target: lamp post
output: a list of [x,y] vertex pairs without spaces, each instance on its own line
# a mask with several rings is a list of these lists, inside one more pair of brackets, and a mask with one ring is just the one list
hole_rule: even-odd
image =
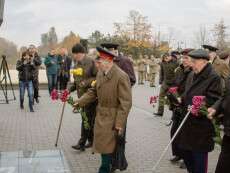
[[3,16],[4,8],[4,4],[5,0],[0,0],[0,27],[3,21]]

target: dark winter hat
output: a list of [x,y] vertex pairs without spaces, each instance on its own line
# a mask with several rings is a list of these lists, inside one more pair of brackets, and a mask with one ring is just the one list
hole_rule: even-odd
[[113,43],[102,43],[101,46],[103,48],[109,49],[113,49],[117,50],[119,46],[119,44]]
[[183,55],[187,55],[192,51],[195,49],[189,48],[185,48],[187,49],[183,49],[180,53]]
[[209,45],[202,45],[203,48],[212,52],[215,52],[219,50],[219,49],[213,46]]
[[161,58],[163,59],[164,58],[170,56],[170,54],[168,53],[164,53]]
[[76,54],[79,53],[86,53],[86,51],[84,47],[83,48],[82,44],[79,43],[75,44],[72,48],[72,53]]
[[209,60],[209,55],[207,51],[203,49],[196,49],[198,50],[194,50],[189,53],[188,56],[192,57],[194,59],[202,59]]

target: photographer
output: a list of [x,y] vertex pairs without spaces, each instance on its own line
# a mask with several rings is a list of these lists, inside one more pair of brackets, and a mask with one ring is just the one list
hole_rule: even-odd
[[32,84],[33,76],[33,72],[35,68],[35,66],[32,60],[29,55],[29,52],[27,51],[22,53],[22,58],[19,60],[17,62],[16,68],[19,72],[19,79],[20,97],[20,108],[23,109],[24,109],[24,100],[25,90],[26,88],[28,93],[29,99],[29,104],[30,112],[34,112],[33,105],[33,82]]
[[29,51],[29,55],[35,66],[35,69],[33,71],[33,79],[32,83],[33,81],[34,95],[34,100],[37,102],[35,103],[39,103],[39,98],[38,100],[39,94],[39,70],[40,66],[42,63],[41,59],[38,55],[36,47],[34,45],[30,45],[28,51]]

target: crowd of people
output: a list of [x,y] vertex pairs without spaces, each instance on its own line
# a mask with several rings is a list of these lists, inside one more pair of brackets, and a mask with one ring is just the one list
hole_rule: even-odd
[[[163,54],[160,62],[153,56],[141,56],[137,63],[138,79],[138,84],[143,85],[146,80],[150,82],[150,87],[156,87],[155,78],[159,71],[159,80],[160,88],[158,109],[155,115],[162,118],[164,112],[165,98],[168,97],[169,103],[169,107],[172,113],[171,137],[175,134],[193,103],[194,97],[199,96],[205,97],[205,107],[207,107],[207,115],[203,116],[198,113],[196,116],[189,116],[186,120],[172,144],[172,153],[173,157],[171,161],[173,164],[183,160],[181,168],[186,168],[189,173],[207,173],[208,163],[208,153],[214,149],[215,128],[212,119],[218,119],[219,124],[224,124],[224,135],[222,143],[222,149],[216,169],[216,173],[227,173],[230,168],[228,163],[230,162],[229,146],[230,142],[230,121],[228,105],[230,101],[229,96],[230,54],[222,52],[218,55],[218,48],[208,45],[203,45],[203,49],[185,49],[181,51],[173,51]],[[114,160],[114,153],[116,150],[117,141],[120,136],[125,140],[126,136],[126,130],[127,118],[132,105],[132,87],[136,82],[136,78],[132,58],[123,56],[118,50],[119,45],[112,43],[104,43],[97,47],[98,56],[94,59],[87,56],[87,48],[80,44],[73,45],[72,52],[72,58],[69,57],[67,49],[63,48],[58,52],[52,49],[44,61],[47,74],[49,95],[55,89],[62,91],[67,89],[70,93],[76,91],[78,99],[73,104],[74,110],[80,107],[85,114],[89,124],[89,128],[85,128],[85,123],[82,116],[81,132],[81,136],[76,145],[72,146],[73,149],[83,151],[87,148],[93,147],[93,152],[101,153],[101,165],[99,169],[99,173],[112,173],[117,169],[121,169]],[[39,103],[38,82],[38,70],[41,63],[41,59],[38,55],[35,47],[31,45],[28,50],[22,53],[22,57],[17,63],[17,69],[19,72],[20,104],[21,110],[23,107],[25,89],[27,89],[29,97],[29,108],[32,113],[34,101]],[[177,103],[169,96],[169,91],[171,87],[177,88]],[[70,83],[70,69],[76,69],[79,72],[73,73],[74,83]],[[122,152],[125,153],[125,141]]]
[[[227,104],[229,100],[229,76],[230,78],[229,54],[220,52],[218,56],[218,48],[208,45],[202,45],[203,49],[185,49],[180,52],[176,51],[165,53],[162,57],[162,61],[160,64],[160,89],[158,111],[154,114],[157,116],[162,117],[164,113],[165,98],[167,97],[169,102],[169,107],[173,114],[172,118],[171,133],[172,138],[182,123],[189,110],[191,112],[182,126],[174,141],[172,143],[172,154],[174,157],[170,160],[173,164],[183,160],[181,168],[186,168],[189,173],[207,173],[208,169],[208,153],[214,150],[215,140],[214,140],[217,135],[216,126],[224,125],[224,137],[222,143],[222,149],[215,173],[227,173],[230,169],[229,165],[230,161],[229,146],[229,138],[230,140],[229,131],[230,125],[229,127],[230,118],[228,112]],[[192,112],[195,108],[194,105],[194,98],[198,98],[205,98],[202,104],[207,110],[204,117],[202,111],[198,110],[196,114]],[[176,96],[171,94],[169,90],[176,87]],[[214,124],[213,118],[219,124]]]

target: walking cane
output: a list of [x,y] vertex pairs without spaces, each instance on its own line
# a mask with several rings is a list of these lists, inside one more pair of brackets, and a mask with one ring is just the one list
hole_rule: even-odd
[[175,139],[177,135],[180,131],[186,121],[189,116],[191,112],[191,106],[189,106],[188,109],[188,111],[184,119],[183,120],[175,133],[169,143],[165,148],[161,155],[160,156],[160,157],[154,166],[152,170],[153,173],[156,173],[157,168],[159,165],[161,161],[165,155],[168,149],[172,143]]
[[55,146],[56,147],[57,147],[59,139],[60,133],[61,128],[63,120],[64,112],[66,104],[66,102],[64,102],[62,107],[62,111],[59,124],[57,135]]

